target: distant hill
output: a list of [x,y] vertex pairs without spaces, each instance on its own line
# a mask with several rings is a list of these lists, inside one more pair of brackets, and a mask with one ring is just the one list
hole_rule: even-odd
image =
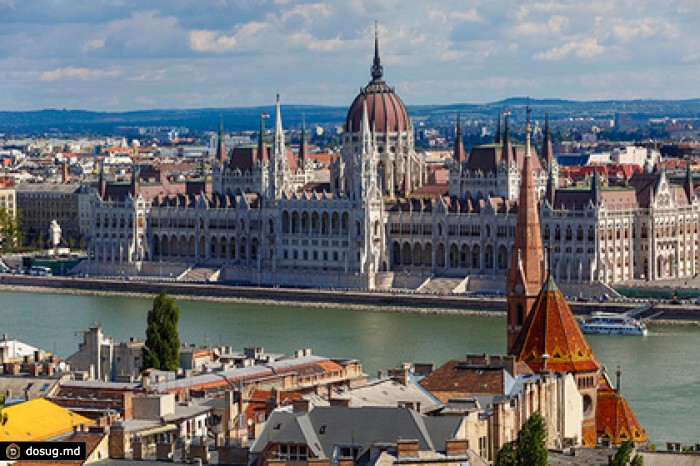
[[[0,133],[16,134],[56,132],[66,134],[92,134],[109,135],[119,131],[119,127],[156,126],[186,127],[195,132],[217,130],[220,114],[223,118],[226,129],[232,131],[257,130],[261,113],[274,114],[274,106],[256,107],[185,109],[163,109],[123,112],[97,112],[78,110],[60,110],[52,109],[22,112],[0,111]],[[532,116],[536,119],[541,119],[546,111],[554,119],[574,117],[612,118],[616,112],[628,113],[637,118],[669,117],[682,118],[700,118],[700,99],[678,100],[578,101],[558,99],[528,99],[524,97],[514,97],[500,101],[482,104],[459,103],[443,105],[408,105],[409,114],[417,121],[454,119],[456,113],[460,112],[464,118],[494,119],[499,111],[511,110],[513,120],[524,120],[524,107],[529,103],[533,111]],[[299,128],[303,114],[308,124],[341,124],[345,119],[347,107],[296,105],[286,105],[282,107],[285,128]],[[265,124],[269,127],[272,123],[272,119]]]

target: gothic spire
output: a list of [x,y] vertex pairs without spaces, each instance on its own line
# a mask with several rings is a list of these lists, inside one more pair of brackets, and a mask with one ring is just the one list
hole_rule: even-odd
[[591,179],[590,191],[592,200],[595,205],[598,205],[600,196],[600,180],[597,168],[595,165],[593,168],[593,173]]
[[501,114],[499,111],[497,121],[497,126],[495,138],[495,143],[497,144],[501,143]]
[[684,185],[684,189],[688,198],[688,202],[691,203],[695,200],[695,188],[694,181],[691,168],[691,162],[689,159],[687,162],[686,175]]
[[258,140],[257,156],[257,160],[262,163],[268,161],[267,147],[265,143],[265,127],[264,120],[267,115],[263,114],[260,119],[260,126]]
[[542,159],[546,165],[550,166],[554,160],[554,153],[550,134],[549,117],[547,112],[545,118],[545,125],[543,138],[542,155]]
[[226,157],[225,137],[224,130],[223,118],[220,112],[220,125],[218,135],[217,149],[216,156],[216,160],[220,162],[224,162]]
[[298,156],[301,168],[303,168],[305,163],[308,156],[308,147],[306,139],[305,117],[306,116],[302,115],[302,125],[300,139],[299,152]]
[[140,165],[137,163],[135,163],[132,170],[132,176],[130,192],[134,198],[140,193],[140,186],[139,182],[140,174]]
[[379,46],[378,25],[375,20],[375,48],[374,55],[373,64],[371,68],[371,74],[373,81],[377,82],[381,82],[383,77],[383,68],[380,61]]
[[552,167],[553,166],[549,165],[548,174],[548,178],[546,187],[545,198],[548,202],[551,208],[554,208],[555,199],[556,191],[557,186]]
[[503,140],[501,156],[501,160],[509,165],[512,159],[512,147],[510,141],[509,123],[508,112],[505,115],[505,127],[503,136]]
[[464,162],[466,158],[465,155],[464,146],[462,137],[461,122],[460,113],[457,114],[456,131],[455,142],[453,158],[456,163],[460,163]]

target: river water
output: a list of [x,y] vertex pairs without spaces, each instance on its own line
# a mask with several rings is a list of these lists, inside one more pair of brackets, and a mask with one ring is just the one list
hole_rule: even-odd
[[[181,311],[179,327],[180,339],[189,343],[232,345],[236,350],[248,346],[263,346],[268,352],[291,353],[296,349],[311,347],[316,355],[357,358],[371,377],[402,362],[434,362],[437,366],[449,359],[461,358],[468,353],[502,354],[505,348],[505,323],[503,318],[489,317],[379,313],[363,311],[221,303],[178,300]],[[592,335],[589,340],[597,356],[608,368],[613,378],[618,363],[622,370],[622,391],[651,439],[660,446],[670,439],[688,444],[700,443],[700,368],[697,360],[700,347],[700,327],[650,325],[650,336],[642,337]],[[151,305],[151,299],[34,293],[0,292],[0,332],[64,357],[76,351],[81,338],[78,332],[99,321],[106,334],[123,341],[130,337],[145,338],[146,314]]]

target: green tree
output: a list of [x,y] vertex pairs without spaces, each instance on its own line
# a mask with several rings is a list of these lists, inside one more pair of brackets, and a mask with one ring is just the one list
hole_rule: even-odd
[[634,450],[634,446],[633,441],[629,440],[622,443],[619,448],[617,452],[613,458],[610,462],[610,466],[643,466],[643,457],[637,454],[632,459],[633,448]]
[[627,466],[630,460],[632,451],[632,441],[624,441],[620,446],[618,450],[612,460],[610,464],[612,466]]
[[179,357],[180,341],[177,328],[179,317],[179,309],[174,298],[168,297],[164,290],[154,299],[152,308],[149,312],[147,318],[146,341],[143,354],[144,369],[152,368],[161,370],[174,371],[179,367]]
[[516,451],[514,446],[514,442],[506,442],[497,453],[495,462],[496,466],[518,466]]
[[516,454],[519,465],[526,466],[547,466],[547,451],[545,441],[547,434],[546,426],[540,413],[534,412],[527,420],[519,431],[516,443]]
[[496,466],[547,466],[547,449],[545,443],[547,432],[545,423],[540,413],[536,412],[528,418],[518,433],[517,440],[504,444],[497,454],[496,461]]
[[14,250],[16,247],[21,246],[21,242],[23,235],[21,228],[21,213],[19,210],[14,216],[4,207],[0,207],[0,234],[3,239],[2,247],[4,252],[8,252]]

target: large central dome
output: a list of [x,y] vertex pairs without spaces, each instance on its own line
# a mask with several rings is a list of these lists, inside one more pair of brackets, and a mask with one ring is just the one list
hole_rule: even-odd
[[363,110],[363,103],[366,102],[367,109],[370,126],[376,133],[392,133],[408,131],[410,127],[410,122],[406,108],[399,96],[395,93],[394,89],[388,86],[383,80],[383,69],[380,62],[379,52],[378,37],[375,35],[375,51],[373,65],[371,69],[372,79],[368,85],[362,89],[351,105],[348,112],[345,125],[345,132],[359,132],[361,125]]

